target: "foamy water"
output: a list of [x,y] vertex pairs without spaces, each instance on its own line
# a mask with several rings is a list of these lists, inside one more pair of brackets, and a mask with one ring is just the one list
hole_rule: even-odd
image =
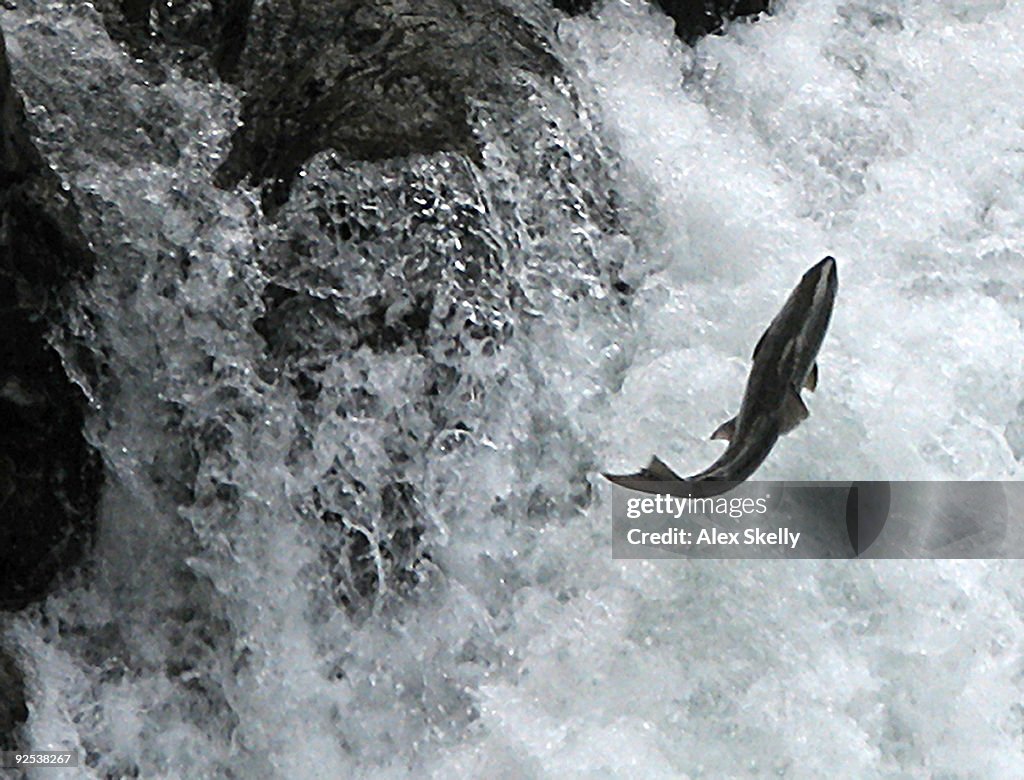
[[[596,473],[640,466],[654,451],[682,473],[705,467],[722,448],[706,436],[736,412],[755,340],[802,272],[826,253],[839,260],[840,291],[807,421],[778,444],[758,476],[779,479],[1017,479],[1020,467],[1024,249],[1024,8],[996,2],[786,3],[773,15],[686,49],[643,2],[609,1],[595,18],[561,21],[554,44],[572,79],[480,105],[474,120],[486,146],[480,171],[451,154],[352,166],[319,154],[272,225],[251,190],[221,191],[211,183],[238,117],[237,94],[178,76],[153,87],[88,10],[24,3],[1,18],[14,70],[51,161],[75,193],[102,265],[81,296],[73,325],[97,344],[107,369],[97,383],[67,359],[95,401],[89,432],[109,471],[95,558],[74,583],[5,625],[29,675],[32,747],[78,749],[90,764],[71,776],[212,777],[1022,777],[1022,591],[1017,562],[612,562],[609,488]],[[369,310],[367,300],[426,285],[437,293],[427,342],[386,349],[359,342],[344,317]],[[317,319],[291,309],[264,328],[270,282],[326,302]],[[303,371],[322,387],[312,398],[286,379]],[[448,262],[453,255],[479,264],[472,283]],[[413,546],[397,543],[412,523],[423,538]],[[155,120],[170,129],[162,136],[135,131]],[[465,320],[489,335],[466,337]],[[619,295],[618,277],[637,291]]]

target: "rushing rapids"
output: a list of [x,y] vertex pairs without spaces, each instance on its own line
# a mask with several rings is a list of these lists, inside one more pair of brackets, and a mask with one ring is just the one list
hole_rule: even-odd
[[81,432],[103,468],[91,546],[45,598],[1,617],[0,685],[25,694],[13,734],[22,748],[78,750],[84,777],[730,776],[929,775],[1015,777],[1024,773],[1021,708],[1022,576],[1014,562],[785,563],[611,561],[605,468],[631,465],[658,451],[685,469],[712,461],[717,447],[705,439],[741,392],[751,344],[801,269],[828,252],[843,260],[843,281],[809,421],[774,448],[765,479],[1017,479],[1024,454],[1022,300],[1024,269],[1024,8],[998,1],[792,2],[689,46],[677,38],[673,20],[639,0],[608,2],[572,19],[543,2],[402,2],[169,3],[132,16],[117,4],[20,0],[0,13],[10,66],[36,149],[71,202],[89,272],[62,276],[61,301],[41,308],[64,371],[82,394]]

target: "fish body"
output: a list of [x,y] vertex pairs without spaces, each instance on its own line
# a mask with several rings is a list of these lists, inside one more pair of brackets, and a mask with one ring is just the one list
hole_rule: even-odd
[[818,375],[816,359],[829,324],[838,287],[835,258],[826,257],[806,272],[761,337],[754,349],[751,368],[738,415],[724,423],[712,434],[712,438],[728,439],[729,443],[724,453],[706,469],[688,477],[680,477],[655,456],[644,470],[630,475],[603,475],[615,484],[637,491],[699,497],[722,494],[746,479],[763,463],[779,437],[796,427],[809,414],[800,394],[803,388],[816,389]]

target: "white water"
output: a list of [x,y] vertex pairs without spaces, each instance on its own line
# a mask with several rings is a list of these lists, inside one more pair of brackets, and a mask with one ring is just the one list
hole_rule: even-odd
[[[32,745],[94,752],[87,776],[198,777],[247,777],[1022,777],[1024,770],[1022,578],[1017,562],[611,562],[608,488],[595,472],[638,465],[655,451],[682,472],[706,466],[721,448],[705,437],[736,408],[754,340],[804,269],[828,252],[839,259],[840,294],[808,420],[778,445],[759,475],[769,478],[1016,479],[1019,470],[1024,256],[1024,6],[947,0],[940,3],[785,3],[775,15],[688,50],[672,38],[670,23],[638,2],[608,2],[599,17],[561,23],[559,44],[591,105],[583,119],[564,119],[550,138],[539,116],[525,115],[520,137],[536,138],[538,154],[519,157],[492,132],[485,173],[472,177],[444,156],[338,170],[326,155],[311,163],[279,230],[266,224],[251,193],[222,193],[209,183],[238,114],[235,95],[179,78],[151,88],[87,10],[25,5],[1,19],[16,72],[55,165],[77,194],[104,265],[82,297],[110,365],[89,430],[110,471],[95,562],[79,581],[7,625],[29,671]],[[441,348],[455,331],[435,322],[436,351],[340,351],[327,335],[295,331],[326,364],[324,395],[303,412],[291,386],[261,378],[260,294],[286,236],[305,235],[318,249],[297,275],[308,288],[331,288],[331,268],[350,259],[303,217],[326,191],[377,204],[382,237],[366,251],[382,263],[421,244],[443,256],[444,230],[411,243],[392,227],[394,172],[408,171],[432,193],[451,180],[451,201],[492,210],[476,230],[521,282],[534,315],[470,296],[483,316],[514,323],[514,334],[496,353],[451,357]],[[350,614],[325,595],[333,585],[320,553],[336,543],[316,514],[328,507],[374,538],[380,487],[397,478],[416,484],[429,554],[410,593],[386,578],[364,611]],[[627,207],[626,237],[574,203],[572,185],[600,187],[607,174]],[[606,270],[620,262],[638,291],[626,310],[609,297]],[[436,366],[452,364],[461,378],[439,401],[424,400]],[[382,274],[362,264],[338,287],[373,292]],[[131,133],[137,121],[154,114],[170,127],[171,141]],[[576,161],[557,183],[541,152],[550,146]],[[190,273],[178,273],[174,251],[190,255]],[[541,107],[562,105],[542,89]],[[84,91],[83,74],[106,90]],[[601,141],[579,136],[594,123]]]

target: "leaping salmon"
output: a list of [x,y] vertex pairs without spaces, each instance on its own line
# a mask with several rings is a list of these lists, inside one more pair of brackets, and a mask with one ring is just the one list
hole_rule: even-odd
[[804,387],[814,392],[818,382],[817,355],[828,327],[838,286],[836,261],[829,255],[807,271],[759,340],[753,352],[752,363],[739,413],[716,429],[710,438],[728,440],[729,444],[723,455],[705,470],[685,478],[677,475],[655,455],[644,470],[628,475],[603,474],[612,483],[641,492],[700,497],[719,495],[747,479],[765,460],[780,435],[786,434],[809,415],[800,393]]

